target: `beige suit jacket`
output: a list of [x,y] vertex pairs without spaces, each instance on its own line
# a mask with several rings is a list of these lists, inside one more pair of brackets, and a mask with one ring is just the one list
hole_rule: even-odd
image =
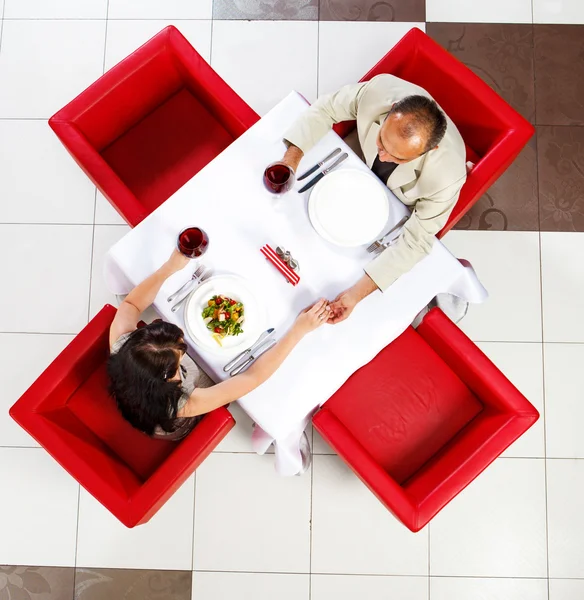
[[[453,122],[447,117],[447,130],[444,138],[437,148],[412,161],[398,166],[389,178],[387,185],[404,204],[413,208],[411,216],[405,225],[399,239],[369,264],[364,270],[383,292],[401,275],[409,270],[422,258],[430,252],[436,235],[444,226],[458,198],[460,190],[466,179],[465,146],[461,136]],[[388,74],[382,74],[367,82],[347,85],[335,93],[318,99],[294,124],[285,134],[285,140],[293,144],[306,153],[330,130],[333,124],[349,120],[356,120],[359,141],[367,164],[371,168],[377,154],[376,139],[380,128],[392,105],[404,97],[411,95],[430,96],[423,88]]]

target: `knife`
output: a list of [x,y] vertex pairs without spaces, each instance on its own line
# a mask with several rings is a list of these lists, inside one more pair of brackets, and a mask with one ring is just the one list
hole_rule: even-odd
[[230,377],[236,376],[249,366],[253,361],[263,354],[276,345],[277,341],[273,339],[272,340],[264,341],[263,345],[260,345],[252,355],[239,366],[230,373]]
[[307,190],[313,186],[321,179],[327,174],[341,163],[348,157],[348,153],[343,153],[331,166],[324,170],[318,175],[311,180],[311,181],[298,191],[299,194]]
[[334,157],[341,152],[341,148],[337,148],[332,152],[310,169],[297,179],[299,181],[304,179],[316,171],[321,167],[328,161]]
[[234,368],[239,362],[250,354],[252,354],[258,347],[262,345],[267,337],[272,334],[275,330],[274,328],[270,328],[261,334],[257,340],[250,348],[246,349],[225,365],[223,370],[227,372]]

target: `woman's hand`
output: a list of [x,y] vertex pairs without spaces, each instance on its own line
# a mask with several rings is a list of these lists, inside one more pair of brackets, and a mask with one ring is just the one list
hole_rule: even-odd
[[175,248],[167,261],[166,266],[171,273],[175,273],[181,270],[189,263],[191,259],[187,257],[182,254]]
[[303,336],[319,327],[327,321],[330,313],[330,308],[326,299],[321,299],[312,306],[306,309],[298,316],[294,325],[294,328]]

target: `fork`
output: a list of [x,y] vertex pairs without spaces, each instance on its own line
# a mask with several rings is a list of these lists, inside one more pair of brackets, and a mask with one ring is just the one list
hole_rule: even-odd
[[202,263],[193,273],[191,278],[186,282],[177,290],[167,298],[167,302],[171,302],[190,284],[197,279],[202,275],[206,268]]
[[376,252],[383,248],[388,247],[384,243],[388,236],[395,231],[404,225],[409,218],[409,215],[406,215],[381,238],[372,243],[367,249],[367,252],[372,253]]
[[[198,278],[197,284],[200,284],[207,280],[213,273],[213,270],[210,268],[206,269],[202,275]],[[187,293],[176,303],[172,306],[171,310],[174,314],[182,304],[190,295],[190,293]]]

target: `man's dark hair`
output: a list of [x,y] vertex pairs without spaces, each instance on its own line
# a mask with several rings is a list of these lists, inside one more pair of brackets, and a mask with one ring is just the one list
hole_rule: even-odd
[[415,135],[423,134],[427,141],[424,149],[424,153],[437,146],[444,137],[447,127],[447,121],[445,116],[435,101],[427,97],[420,95],[412,95],[404,98],[394,104],[389,113],[392,114],[400,113],[411,118],[405,120],[400,132],[405,139],[410,138]]

